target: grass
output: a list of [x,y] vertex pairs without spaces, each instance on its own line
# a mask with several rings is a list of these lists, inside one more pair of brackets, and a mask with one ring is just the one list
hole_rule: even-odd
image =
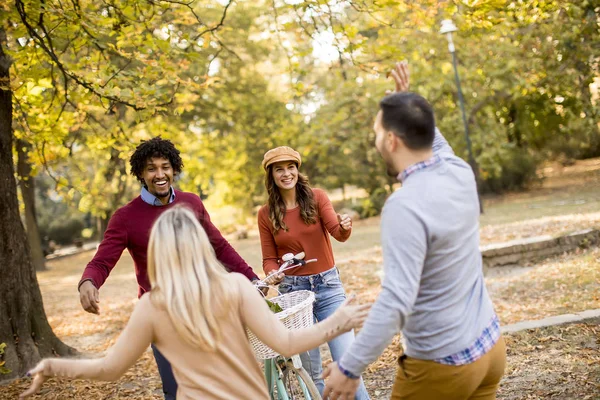
[[486,284],[491,295],[497,312],[503,324],[510,324],[525,320],[538,319],[550,316],[600,308],[600,248],[595,248],[576,254],[569,254],[547,260],[535,265],[523,268],[519,274],[508,276],[486,277]]
[[541,187],[527,192],[509,194],[502,196],[487,198],[484,203],[485,213],[481,219],[481,227],[531,220],[539,218],[563,215],[573,215],[600,212],[600,158],[581,161],[570,167],[562,168],[557,165],[547,167],[543,172],[546,177]]
[[481,219],[482,226],[501,224],[558,215],[581,214],[600,211],[600,183],[595,183],[588,186],[559,189],[550,189],[541,191],[534,197],[515,195],[504,197],[500,200],[490,200]]

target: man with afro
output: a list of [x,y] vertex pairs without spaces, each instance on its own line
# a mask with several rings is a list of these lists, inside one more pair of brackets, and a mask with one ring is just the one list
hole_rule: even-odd
[[[102,241],[94,257],[87,265],[78,286],[81,304],[85,311],[96,314],[100,314],[99,299],[99,289],[104,283],[126,248],[133,258],[138,286],[138,297],[151,289],[147,271],[147,249],[152,225],[161,213],[178,204],[184,204],[194,211],[210,239],[218,259],[230,271],[244,274],[250,280],[259,279],[252,269],[237,253],[212,223],[208,213],[198,195],[177,190],[173,186],[175,177],[182,172],[183,165],[180,154],[171,141],[156,137],[138,145],[130,160],[131,172],[142,184],[140,195],[114,213],[110,220]],[[176,399],[177,384],[168,361],[153,345],[152,347],[163,385],[165,400]]]

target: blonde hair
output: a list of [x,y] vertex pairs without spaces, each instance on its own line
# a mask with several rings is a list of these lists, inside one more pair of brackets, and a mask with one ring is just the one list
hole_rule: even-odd
[[217,260],[214,250],[205,231],[193,211],[184,207],[175,207],[164,212],[155,222],[150,235],[148,251],[148,275],[152,287],[151,300],[155,305],[164,307],[178,334],[192,346],[206,350],[215,350],[220,339],[219,318],[227,314],[232,305],[232,297],[233,291],[227,279],[228,273],[221,263]]

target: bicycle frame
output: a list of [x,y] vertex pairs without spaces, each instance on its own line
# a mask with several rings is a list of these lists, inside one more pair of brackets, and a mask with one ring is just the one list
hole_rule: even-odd
[[[305,375],[309,379],[308,374],[303,369],[299,354],[295,355],[290,358],[279,356],[269,359],[264,360],[264,374],[269,390],[269,395],[271,400],[293,400],[288,393],[284,380],[284,370],[288,368],[292,368],[296,371],[295,376],[305,400],[320,400],[320,395],[316,398],[311,395],[309,389],[303,379],[298,375],[298,371],[303,370]],[[283,262],[278,271],[278,273],[291,269],[301,267],[309,263],[318,261],[316,259],[304,260],[304,251],[295,255],[290,253],[283,256]],[[262,280],[254,283],[258,287],[270,287]]]
[[[281,356],[274,358],[264,360],[264,370],[265,376],[269,390],[269,395],[271,400],[291,400],[289,396],[283,380],[284,373],[280,365],[283,364],[285,368],[289,368],[287,361],[291,360],[295,368],[301,368],[301,363],[299,355],[295,355],[290,358],[292,359],[287,359]],[[313,399],[309,392],[309,391],[304,382],[300,379],[297,380],[303,393],[305,400],[311,400]],[[277,389],[277,393],[275,395],[275,389]]]

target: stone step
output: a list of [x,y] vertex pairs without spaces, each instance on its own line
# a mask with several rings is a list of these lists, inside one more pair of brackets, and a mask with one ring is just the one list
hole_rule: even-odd
[[576,313],[560,315],[537,320],[522,321],[514,324],[506,325],[501,327],[503,333],[507,333],[516,332],[529,329],[534,329],[570,323],[578,322],[589,319],[600,317],[600,309],[593,309]]
[[572,251],[578,248],[586,248],[596,246],[600,244],[600,230],[596,229],[587,229],[566,235],[557,237],[543,236],[502,243],[492,244],[481,247],[482,256],[484,268],[491,268],[509,265],[521,265],[530,262]]

